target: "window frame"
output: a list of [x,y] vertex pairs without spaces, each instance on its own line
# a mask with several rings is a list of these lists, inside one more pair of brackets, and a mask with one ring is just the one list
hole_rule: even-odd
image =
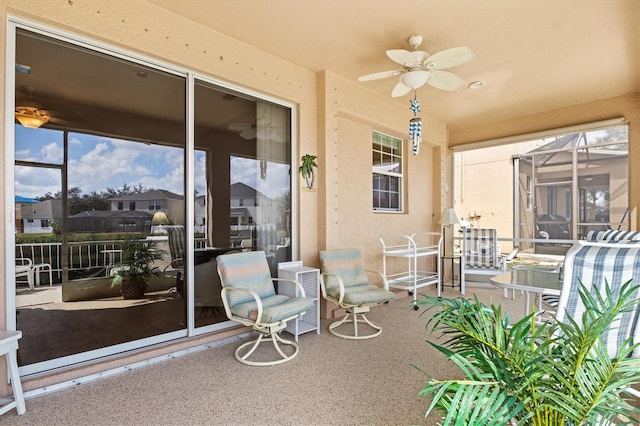
[[[380,131],[372,130],[372,143],[371,147],[372,157],[372,208],[374,213],[404,213],[404,178],[405,174],[404,167],[405,151],[404,147],[405,143],[404,139],[393,136]],[[397,207],[384,207],[376,206],[376,200],[379,196],[381,189],[376,187],[376,177],[384,177],[397,179],[398,187],[394,190],[389,189],[384,191],[389,195],[397,195]],[[388,156],[392,159],[397,158],[399,172],[390,171],[376,170],[375,159],[376,155],[383,156]],[[390,140],[397,144],[397,148],[390,148],[390,152],[385,152],[381,149],[376,149],[376,144],[380,147],[385,139]]]

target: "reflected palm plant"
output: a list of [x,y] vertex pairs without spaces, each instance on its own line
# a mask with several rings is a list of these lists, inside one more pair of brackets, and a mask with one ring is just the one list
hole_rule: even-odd
[[587,312],[577,321],[536,323],[535,314],[531,314],[512,324],[499,305],[484,306],[478,299],[443,299],[427,296],[417,303],[426,307],[424,312],[436,310],[426,325],[432,332],[441,331],[445,340],[443,345],[429,342],[462,370],[465,379],[439,380],[431,376],[419,394],[424,397],[431,396],[432,400],[426,415],[435,410],[443,415],[442,425],[476,426],[499,425],[533,425],[537,426],[580,425],[636,424],[640,410],[629,404],[626,389],[640,382],[640,371],[637,358],[631,358],[632,351],[639,346],[629,338],[620,347],[614,360],[610,358],[602,336],[611,327],[616,327],[616,323],[624,312],[639,312],[640,300],[633,297],[639,289],[627,281],[620,289],[619,294],[614,295],[607,284],[604,296],[589,294],[583,286],[579,293]]

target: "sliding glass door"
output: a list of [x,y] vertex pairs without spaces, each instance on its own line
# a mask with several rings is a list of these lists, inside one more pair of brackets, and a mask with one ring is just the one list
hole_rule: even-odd
[[291,162],[290,109],[201,80],[196,80],[194,88],[195,108],[194,144],[196,151],[196,165],[195,188],[197,202],[194,211],[196,228],[201,229],[204,244],[195,250],[194,281],[194,315],[196,327],[204,327],[226,321],[220,294],[220,283],[216,270],[215,257],[220,254],[250,250],[265,250],[273,275],[277,276],[277,262],[291,260],[291,222],[290,218]]
[[[21,342],[21,375],[34,373],[228,327],[221,301],[215,259],[219,254],[247,250],[265,250],[274,276],[279,262],[292,259],[292,211],[291,196],[292,108],[209,80],[93,44],[81,43],[25,25],[15,25],[15,112],[13,160],[15,183],[7,192],[15,194],[15,250],[6,260],[18,264],[15,285],[16,325],[24,333]],[[131,271],[126,261],[140,252],[127,250],[132,241],[161,250],[162,256],[151,263],[153,272],[141,294],[130,300],[120,284],[113,285],[113,276]],[[193,99],[187,96],[193,83]],[[192,110],[193,128],[188,125]]]

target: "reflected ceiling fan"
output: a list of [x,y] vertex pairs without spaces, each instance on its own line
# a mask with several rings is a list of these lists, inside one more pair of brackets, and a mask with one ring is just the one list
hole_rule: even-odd
[[359,77],[358,81],[369,81],[399,76],[399,81],[392,91],[391,97],[401,97],[422,86],[428,84],[439,89],[451,91],[456,90],[464,84],[464,80],[455,74],[443,70],[455,67],[468,62],[474,58],[474,54],[470,48],[465,46],[450,48],[431,55],[418,49],[422,43],[423,38],[419,35],[414,35],[407,40],[414,50],[394,49],[386,51],[387,56],[396,63],[402,65],[402,69],[398,70],[379,72]]
[[55,111],[48,110],[41,104],[33,100],[33,94],[37,91],[36,87],[28,85],[23,86],[23,91],[28,95],[28,99],[20,99],[16,98],[16,104],[14,113],[15,117],[23,126],[33,128],[38,128],[49,122],[67,126],[71,126],[74,124],[59,117],[61,114]]
[[[239,132],[239,136],[247,140],[256,139],[259,135],[262,140],[270,140],[276,142],[283,142],[283,138],[271,128],[269,126],[258,128],[258,125],[246,122],[235,122],[229,124],[228,128],[230,131]],[[259,125],[263,122],[259,118]]]
[[243,138],[248,140],[255,139],[257,135],[256,127],[258,127],[254,124],[246,122],[236,122],[234,123],[230,123],[228,127],[229,131],[240,132],[239,136]]

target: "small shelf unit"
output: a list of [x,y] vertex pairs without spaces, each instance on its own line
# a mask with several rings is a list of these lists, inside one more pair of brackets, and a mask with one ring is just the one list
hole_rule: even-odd
[[[440,278],[440,250],[442,237],[440,233],[432,232],[418,232],[410,235],[384,234],[378,237],[382,245],[383,265],[383,274],[386,278],[390,287],[409,291],[413,295],[414,309],[418,309],[417,303],[417,289],[430,285],[436,285],[439,298],[441,293]],[[389,272],[389,263],[398,258],[407,260],[400,272]],[[394,261],[394,270],[398,269]],[[422,259],[419,265],[418,259]]]
[[[293,335],[296,341],[298,341],[298,335],[313,331],[320,335],[320,301],[319,297],[320,289],[320,271],[316,268],[306,267],[302,265],[302,261],[293,261],[291,262],[283,262],[278,264],[278,278],[292,279],[298,281],[304,289],[306,297],[314,301],[314,307],[308,311],[300,318],[293,321],[289,321],[285,330]],[[292,285],[285,283],[278,285],[278,294],[290,296],[299,296],[299,291]]]

